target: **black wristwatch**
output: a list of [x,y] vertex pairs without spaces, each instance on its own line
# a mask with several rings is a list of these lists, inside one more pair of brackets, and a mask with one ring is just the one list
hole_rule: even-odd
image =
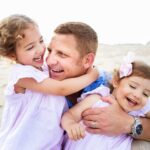
[[129,134],[133,137],[136,137],[142,134],[143,128],[142,124],[140,120],[140,118],[136,117],[133,116],[134,120],[134,122],[131,128],[131,133]]

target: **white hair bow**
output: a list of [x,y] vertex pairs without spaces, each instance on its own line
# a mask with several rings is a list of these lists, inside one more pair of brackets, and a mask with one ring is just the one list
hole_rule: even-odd
[[135,58],[135,54],[132,52],[128,52],[127,56],[125,56],[123,62],[120,67],[119,72],[120,78],[128,76],[132,73],[132,63],[134,62]]

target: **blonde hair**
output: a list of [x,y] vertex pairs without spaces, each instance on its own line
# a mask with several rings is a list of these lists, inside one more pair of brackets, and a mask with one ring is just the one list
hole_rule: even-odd
[[32,26],[37,26],[37,24],[30,18],[24,15],[14,14],[1,20],[0,25],[0,55],[8,58],[12,55],[10,54],[15,54],[16,46],[18,40],[23,38],[25,37],[24,30],[30,28]]

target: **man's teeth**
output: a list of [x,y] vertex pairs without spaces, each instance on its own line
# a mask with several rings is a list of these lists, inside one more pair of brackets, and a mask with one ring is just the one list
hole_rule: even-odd
[[53,72],[57,72],[58,73],[63,72],[63,70],[52,70]]

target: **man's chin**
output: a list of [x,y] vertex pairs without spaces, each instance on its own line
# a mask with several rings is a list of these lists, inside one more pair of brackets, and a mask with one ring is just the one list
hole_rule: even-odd
[[56,75],[58,76],[54,75],[50,74],[52,75],[50,76],[52,79],[59,80],[63,80],[64,78],[60,76]]

